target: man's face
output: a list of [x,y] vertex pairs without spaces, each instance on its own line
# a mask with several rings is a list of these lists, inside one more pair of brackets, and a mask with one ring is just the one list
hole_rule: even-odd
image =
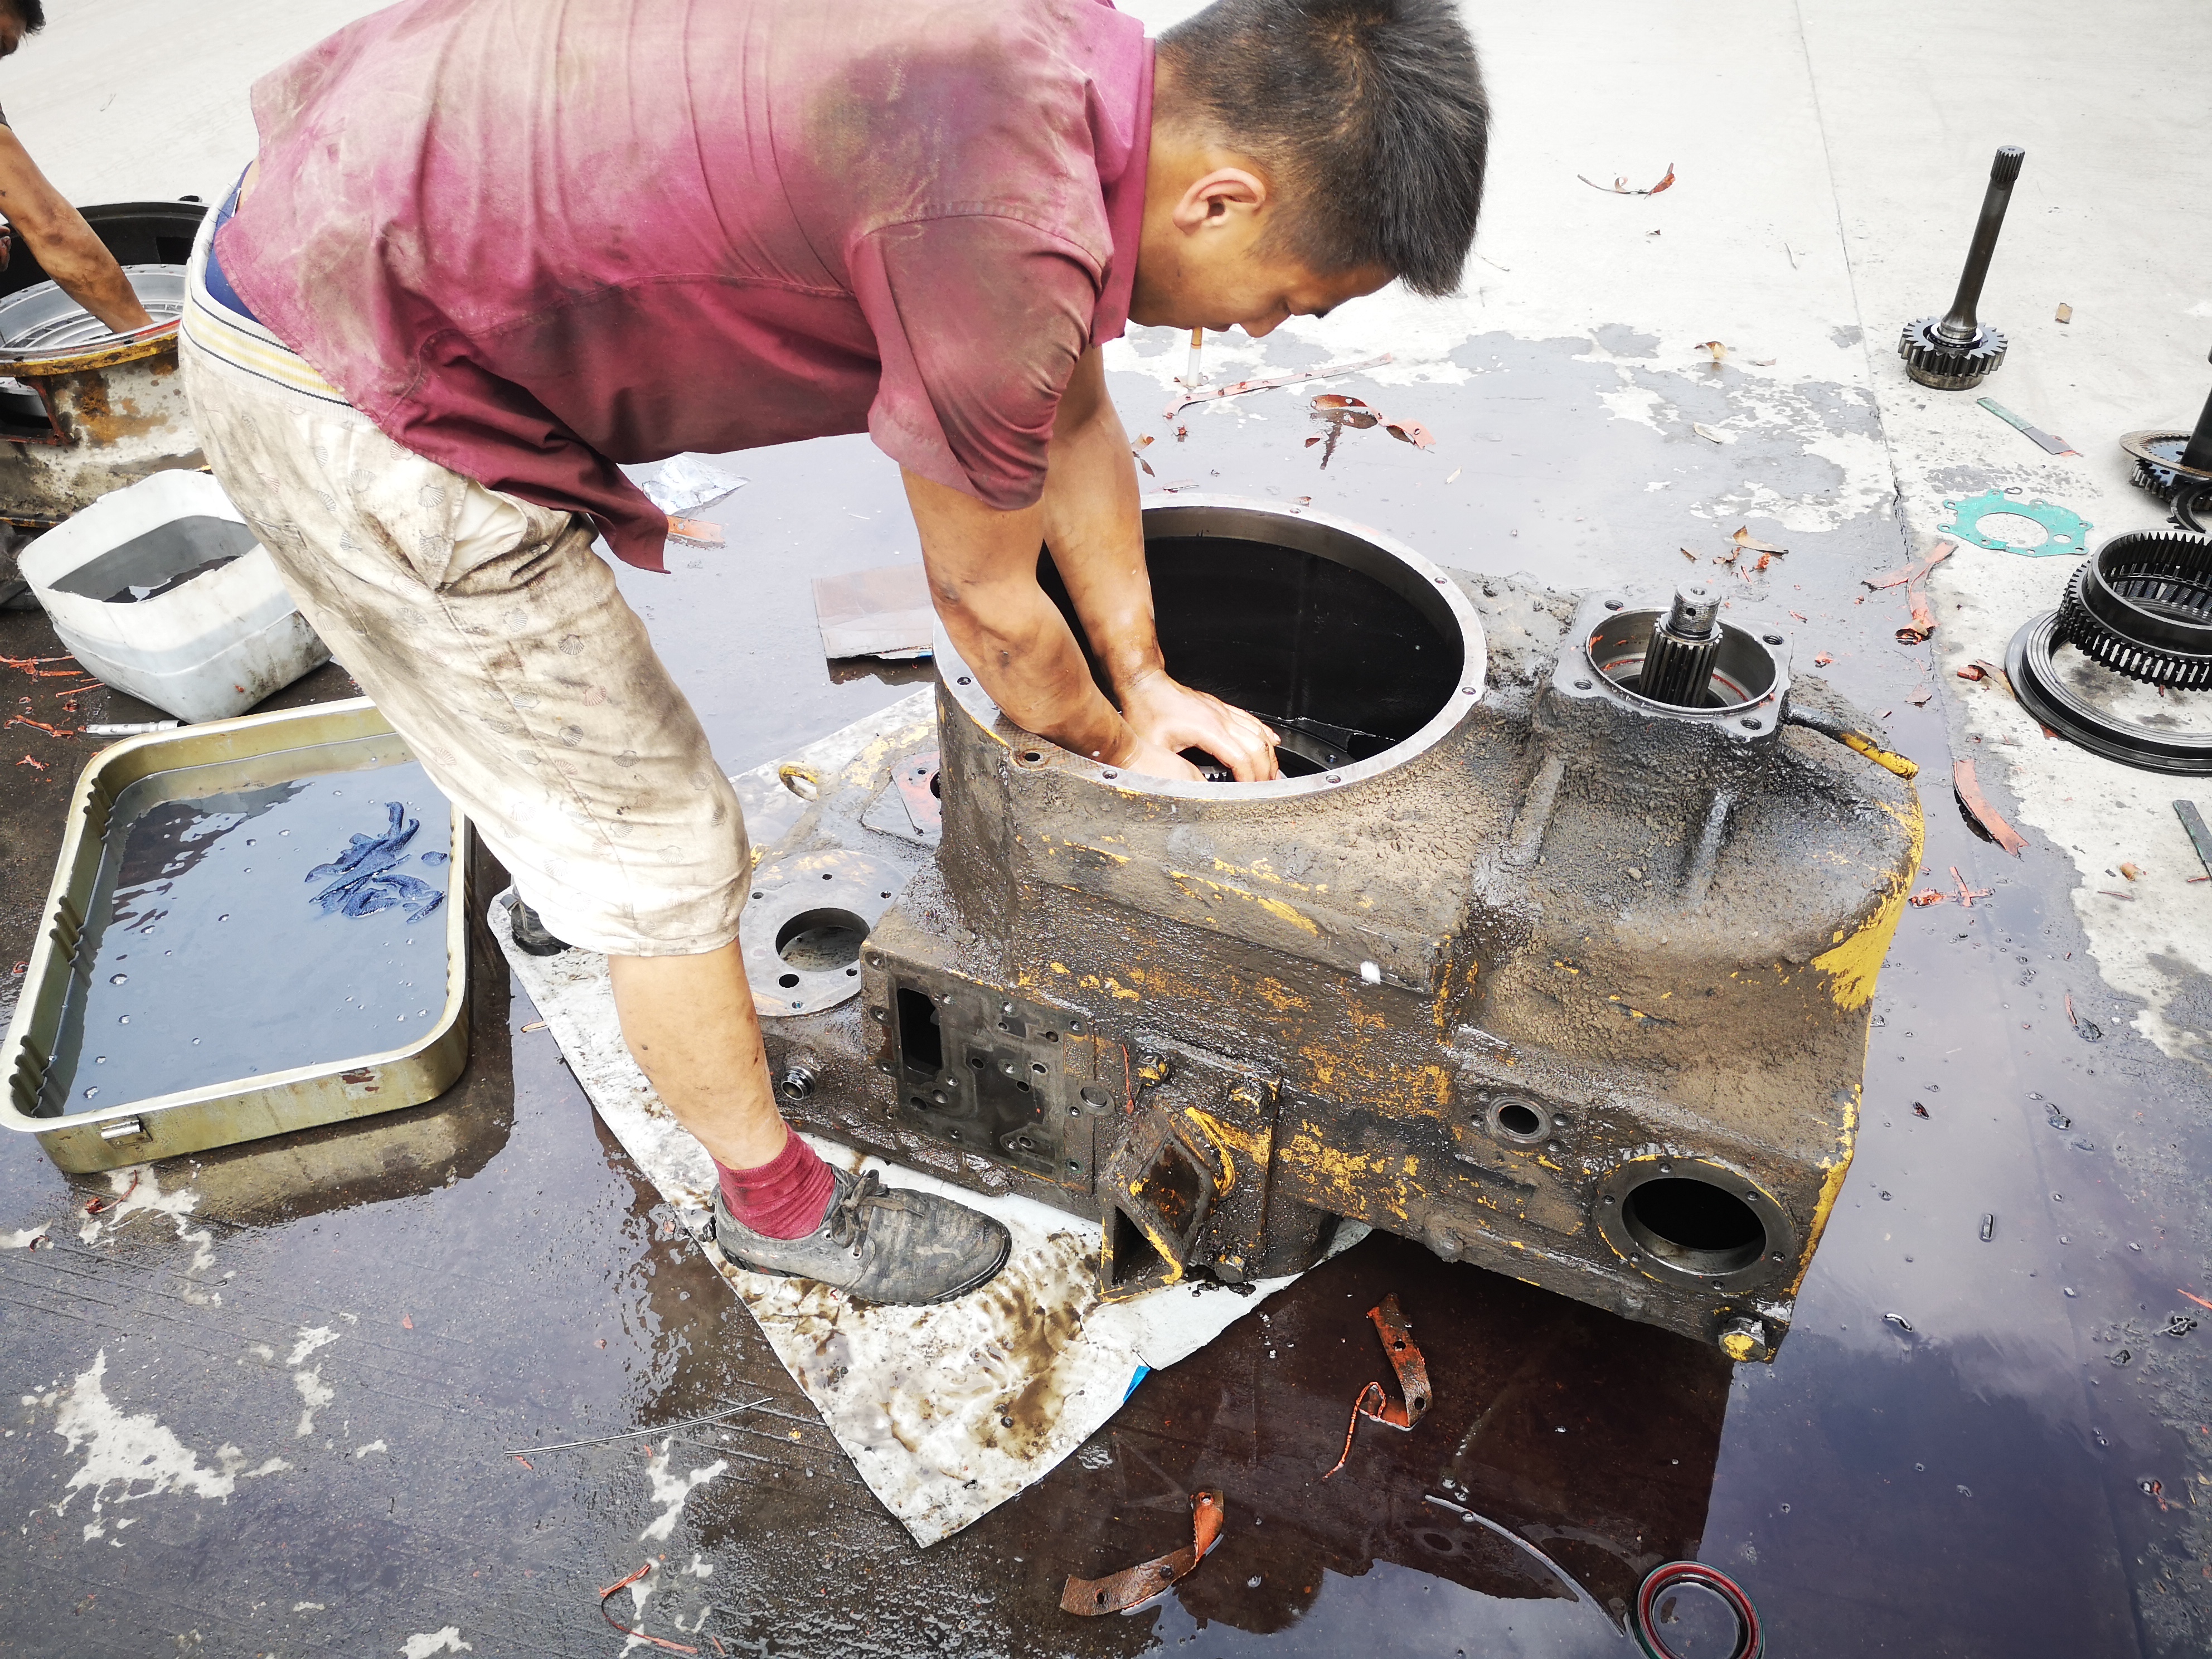
[[1158,196],[1148,201],[1130,315],[1135,324],[1223,331],[1238,326],[1253,337],[1264,337],[1291,315],[1322,316],[1339,303],[1375,292],[1390,281],[1393,274],[1379,265],[1322,276],[1295,256],[1265,246],[1271,222],[1266,209],[1231,189],[1211,201]]
[[0,0],[0,58],[4,58],[13,53],[20,45],[24,33],[23,21],[12,8]]
[[1374,266],[1326,277],[1317,276],[1296,258],[1251,258],[1212,262],[1196,270],[1186,265],[1164,282],[1148,281],[1147,269],[1140,263],[1130,320],[1139,324],[1225,331],[1234,325],[1255,339],[1266,336],[1292,315],[1322,316],[1345,301],[1376,292],[1391,280],[1391,272]]

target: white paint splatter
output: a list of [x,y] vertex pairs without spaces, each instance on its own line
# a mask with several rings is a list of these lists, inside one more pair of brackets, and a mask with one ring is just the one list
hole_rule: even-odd
[[471,1644],[460,1639],[457,1626],[448,1626],[434,1632],[411,1635],[404,1642],[402,1651],[404,1659],[425,1659],[440,1653],[472,1651]]
[[297,1613],[307,1611],[319,1611],[325,1610],[325,1604],[306,1601],[301,1601],[294,1604],[291,1609],[292,1613]]
[[[89,1246],[114,1233],[135,1215],[148,1212],[168,1218],[179,1240],[193,1246],[194,1255],[185,1276],[189,1279],[209,1271],[215,1264],[211,1232],[206,1228],[189,1228],[187,1219],[198,1202],[199,1194],[185,1187],[164,1193],[151,1165],[138,1165],[108,1171],[110,1186],[118,1199],[112,1207],[88,1219],[79,1231],[80,1240]],[[187,1302],[198,1306],[221,1306],[221,1294],[188,1283],[181,1292]]]
[[1626,383],[1616,389],[1598,393],[1598,401],[1615,418],[1642,423],[1656,432],[1666,433],[1669,426],[1662,422],[1662,413],[1669,424],[1679,420],[1679,410],[1654,389]]
[[13,1249],[30,1249],[46,1234],[52,1224],[48,1222],[33,1229],[19,1230],[0,1237],[0,1248]]
[[687,1568],[681,1569],[683,1572],[704,1579],[711,1577],[714,1571],[714,1565],[705,1562],[702,1553],[695,1553],[693,1560]]
[[314,1352],[339,1340],[338,1334],[326,1327],[301,1328],[298,1333],[298,1340],[285,1362],[288,1366],[299,1367]]
[[381,1438],[358,1447],[352,1455],[356,1459],[362,1458],[373,1453],[384,1453],[387,1451],[386,1444]]
[[699,1486],[726,1472],[728,1465],[726,1459],[719,1459],[710,1465],[692,1470],[687,1477],[678,1478],[671,1474],[669,1449],[673,1441],[664,1440],[659,1451],[650,1457],[646,1469],[652,1486],[652,1501],[663,1507],[663,1513],[646,1527],[640,1535],[640,1540],[667,1540],[690,1492]]
[[295,1437],[304,1437],[313,1433],[314,1413],[334,1399],[334,1390],[321,1382],[319,1367],[295,1371],[294,1382],[305,1406],[295,1431]]
[[150,1413],[125,1413],[107,1398],[104,1388],[106,1358],[103,1348],[88,1370],[76,1377],[68,1389],[32,1398],[36,1404],[58,1406],[54,1431],[66,1439],[70,1454],[87,1447],[85,1462],[70,1477],[57,1513],[64,1512],[78,1490],[90,1488],[95,1522],[85,1533],[87,1541],[101,1535],[99,1517],[109,1485],[119,1486],[118,1503],[174,1490],[204,1498],[228,1498],[238,1480],[262,1476],[290,1467],[273,1457],[255,1469],[240,1473],[245,1454],[228,1443],[217,1449],[216,1468],[210,1469]]

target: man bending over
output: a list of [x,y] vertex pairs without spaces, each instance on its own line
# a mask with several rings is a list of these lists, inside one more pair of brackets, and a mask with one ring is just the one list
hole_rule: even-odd
[[[1099,347],[1132,322],[1267,334],[1291,315],[1319,315],[1397,278],[1430,295],[1454,289],[1480,208],[1487,118],[1474,52],[1448,0],[1222,0],[1158,42],[1098,0],[610,0],[550,9],[534,0],[407,0],[345,29],[256,87],[259,156],[197,256],[183,356],[203,446],[308,617],[562,938],[607,954],[625,1041],[656,1091],[719,1165],[718,1243],[737,1264],[840,1285],[862,1301],[931,1304],[974,1290],[1005,1261],[1006,1230],[966,1206],[832,1171],[779,1118],[737,939],[750,862],[738,805],[695,719],[592,544],[659,571],[666,523],[617,465],[865,430],[902,466],[934,603],[950,637],[1000,708],[1027,730],[1132,773],[1194,776],[1181,750],[1204,749],[1246,781],[1276,776],[1273,734],[1255,719],[1171,679],[1156,641],[1131,451],[1105,387]],[[1036,580],[1046,542],[1115,696],[1101,695],[1067,623]]]

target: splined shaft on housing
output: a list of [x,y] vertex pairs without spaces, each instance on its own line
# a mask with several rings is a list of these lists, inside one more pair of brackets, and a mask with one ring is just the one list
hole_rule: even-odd
[[2006,336],[1977,319],[1981,293],[2024,155],[2022,148],[2008,144],[1996,152],[1981,211],[1951,308],[1942,318],[1924,317],[1905,325],[1899,347],[1911,380],[1938,390],[1964,390],[1976,386],[2002,362],[2007,348]]
[[1718,599],[1709,586],[1699,582],[1678,587],[1668,616],[1655,623],[1638,684],[1639,695],[1674,707],[1694,708],[1705,706],[1722,637],[1717,621]]

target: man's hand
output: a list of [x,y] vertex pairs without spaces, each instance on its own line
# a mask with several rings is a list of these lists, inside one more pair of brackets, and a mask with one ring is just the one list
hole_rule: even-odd
[[[1139,741],[1149,749],[1163,751],[1178,763],[1175,771],[1161,775],[1182,778],[1196,775],[1177,751],[1195,747],[1226,765],[1239,782],[1265,781],[1281,776],[1274,749],[1279,737],[1255,717],[1212,696],[1182,685],[1160,669],[1121,689],[1122,714]],[[1156,771],[1156,768],[1132,760],[1126,763],[1132,769]]]
[[[1166,673],[1156,635],[1133,466],[1126,436],[1105,391],[1102,360],[1095,348],[1079,361],[1058,411],[1042,500],[1028,509],[995,511],[964,493],[907,471],[903,475],[936,609],[961,654],[997,704],[1016,724],[1107,766],[1178,781],[1197,781],[1201,775],[1176,751],[1196,747],[1218,758],[1243,782],[1278,778],[1274,733],[1253,716],[1179,684]],[[1046,541],[1075,610],[1121,706],[1118,712],[1100,691],[1067,622],[1037,583],[1039,545]]]

